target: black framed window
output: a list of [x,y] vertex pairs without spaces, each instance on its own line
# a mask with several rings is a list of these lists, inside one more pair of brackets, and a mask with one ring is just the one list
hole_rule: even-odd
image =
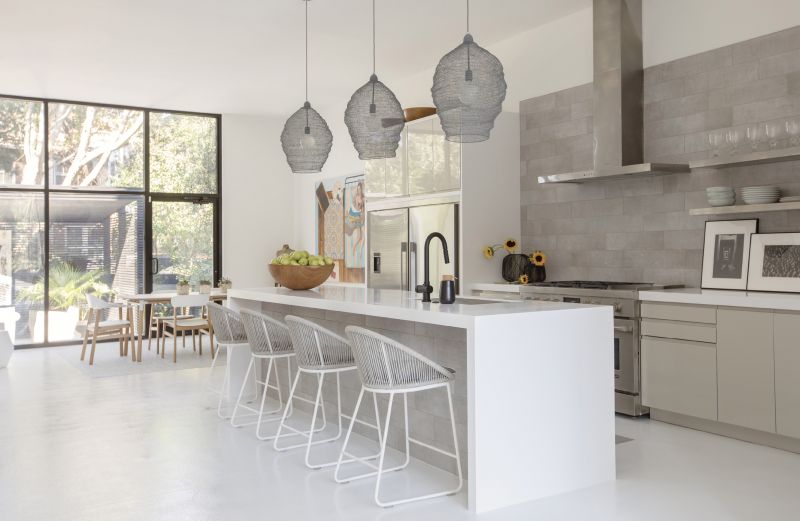
[[0,95],[0,322],[11,334],[15,345],[22,347],[74,342],[79,336],[76,328],[85,307],[85,293],[113,296],[168,288],[174,279],[187,278],[195,284],[202,279],[218,279],[221,272],[221,115]]

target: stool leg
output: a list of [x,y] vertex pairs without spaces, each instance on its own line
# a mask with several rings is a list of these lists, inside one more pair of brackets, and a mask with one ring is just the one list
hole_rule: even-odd
[[451,388],[451,384],[446,385],[448,400],[454,447],[454,452],[457,466],[458,478],[458,484],[456,488],[447,494],[453,494],[459,492],[463,485],[463,479],[461,463],[456,429],[454,411]]
[[231,417],[223,415],[222,411],[222,407],[225,400],[225,390],[227,386],[228,382],[228,367],[226,369],[224,377],[222,387],[220,391],[220,396],[218,404],[217,412],[219,419],[228,419]]
[[273,366],[273,359],[270,358],[268,367],[266,380],[267,384],[264,388],[260,405],[258,419],[256,423],[256,436],[259,440],[266,441],[273,439],[276,435],[266,436],[261,435],[261,429],[262,423],[267,422],[275,421],[279,419],[274,417],[267,420],[263,420],[264,414],[271,415],[276,413],[283,409],[283,403],[280,391],[280,383],[278,375],[279,374],[277,361],[274,362],[276,380],[277,382],[279,406],[277,409],[270,411],[264,411],[265,402],[271,370]]
[[392,506],[381,502],[379,497],[381,477],[384,472],[383,468],[384,464],[386,447],[388,439],[388,433],[394,397],[395,393],[391,392],[389,396],[389,402],[385,422],[383,435],[381,441],[381,446],[378,466],[376,483],[374,493],[375,502],[380,506],[387,507],[385,506]]
[[251,356],[249,364],[241,385],[238,395],[230,420],[231,425],[235,427],[243,426],[235,424],[236,414],[240,405],[244,391],[246,387],[248,382],[248,378],[254,366],[254,357]]
[[288,402],[278,427],[278,429],[273,442],[273,448],[277,451],[282,451],[287,450],[292,447],[282,448],[278,448],[278,442],[281,436],[281,433],[285,425],[286,420],[288,412],[291,406],[295,391],[298,384],[301,372],[302,371],[298,370],[292,384],[288,398]]
[[[312,420],[310,429],[311,433],[308,437],[306,448],[305,461],[306,466],[312,469],[318,469],[322,467],[312,466],[309,460],[313,434],[316,424],[317,414],[319,405],[322,398],[322,389],[324,382],[324,374],[318,376],[318,384],[314,407],[312,415]],[[340,433],[341,431],[341,413],[339,417]],[[324,412],[324,404],[323,402],[322,407]]]
[[[342,447],[340,451],[334,473],[334,480],[338,483],[348,483],[350,479],[341,479],[339,475],[340,470],[349,441],[358,413],[365,390],[363,386],[362,386],[356,402],[355,408],[348,427]],[[376,417],[377,419],[377,402],[374,392],[373,397],[375,403]]]

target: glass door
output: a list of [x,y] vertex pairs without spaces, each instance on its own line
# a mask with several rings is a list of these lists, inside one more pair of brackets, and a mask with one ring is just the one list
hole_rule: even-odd
[[194,291],[202,280],[216,284],[218,264],[215,253],[215,248],[217,221],[216,203],[214,199],[201,197],[176,200],[159,199],[155,195],[151,199],[151,252],[149,269],[151,276],[151,291],[174,291],[178,280],[188,280]]

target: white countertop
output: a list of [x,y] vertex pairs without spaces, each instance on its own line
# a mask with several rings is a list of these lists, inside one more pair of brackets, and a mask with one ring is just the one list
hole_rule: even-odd
[[645,301],[720,306],[768,309],[796,311],[800,311],[800,294],[786,293],[754,292],[730,290],[718,290],[694,288],[681,288],[677,289],[640,291],[640,300]]
[[[477,297],[457,298],[455,303],[449,305],[421,302],[421,295],[406,291],[344,286],[321,286],[313,290],[296,291],[285,288],[266,287],[237,289],[233,288],[228,291],[229,298],[242,299],[359,314],[457,327],[469,327],[480,317],[566,310],[593,307],[580,304],[527,301],[496,300]],[[487,302],[486,304],[467,304],[466,301],[475,302],[479,300]]]

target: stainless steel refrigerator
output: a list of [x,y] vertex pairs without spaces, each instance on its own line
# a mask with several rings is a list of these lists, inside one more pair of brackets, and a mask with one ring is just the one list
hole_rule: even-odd
[[368,245],[369,251],[368,284],[370,288],[415,290],[416,286],[423,283],[424,275],[424,244],[428,235],[433,232],[442,233],[446,239],[451,261],[450,265],[444,263],[441,243],[435,239],[431,242],[430,255],[430,281],[434,289],[434,294],[438,294],[439,282],[443,274],[451,274],[458,277],[459,261],[458,251],[459,223],[458,204],[451,203],[372,211],[368,213]]

